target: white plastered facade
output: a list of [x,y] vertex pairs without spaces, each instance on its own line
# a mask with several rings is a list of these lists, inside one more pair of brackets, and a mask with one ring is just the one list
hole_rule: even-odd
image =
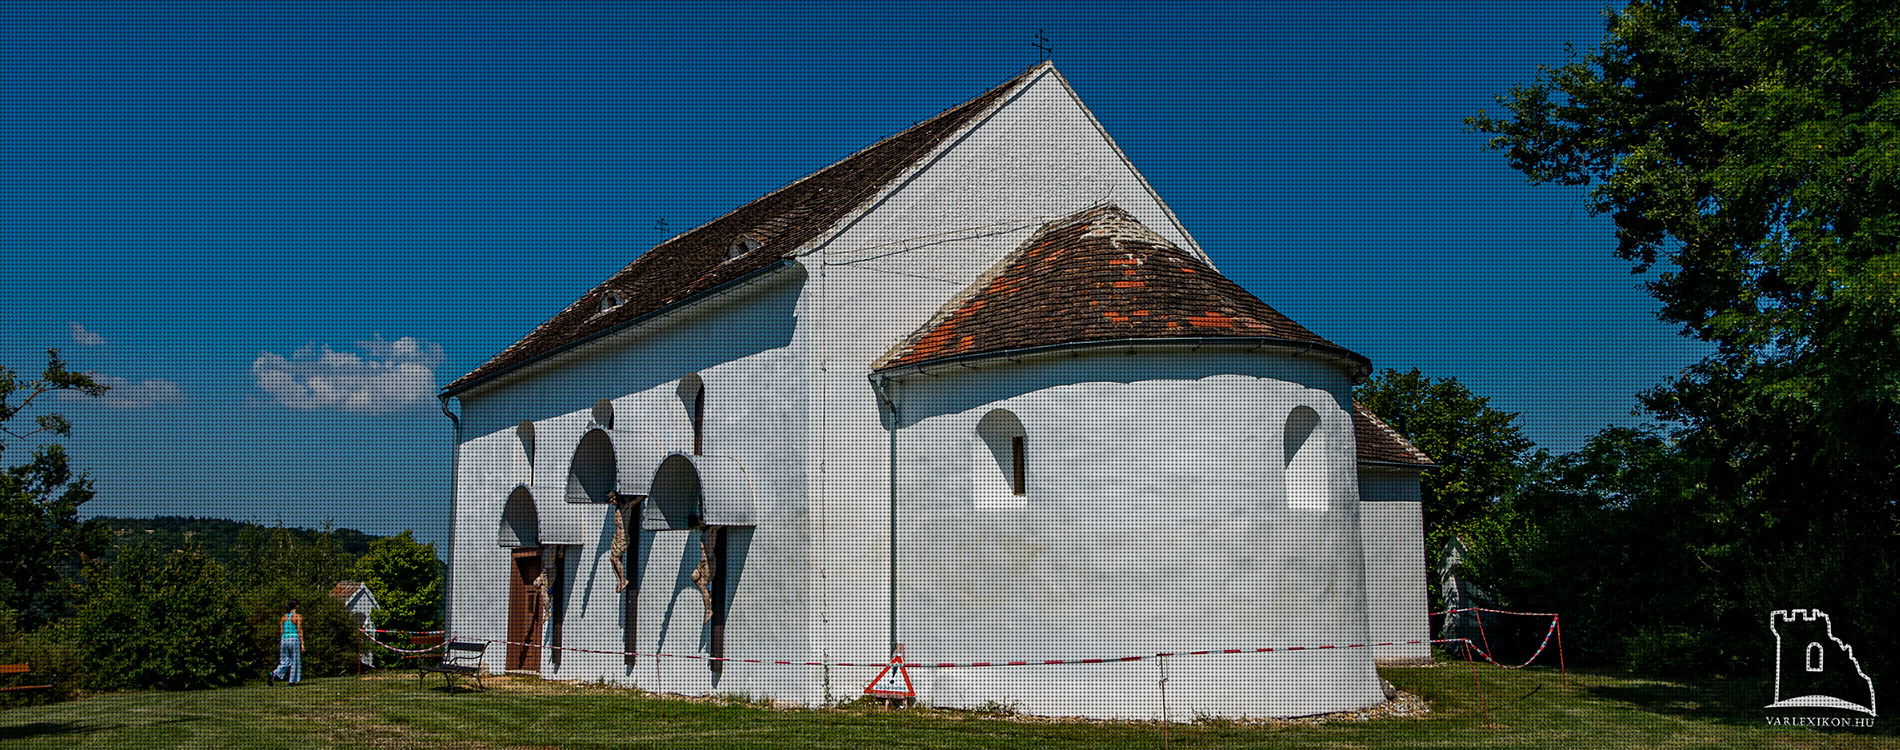
[[[755,525],[729,529],[724,654],[736,658],[881,664],[890,655],[893,628],[911,663],[1117,656],[1209,648],[1367,643],[1369,560],[1402,581],[1407,540],[1374,540],[1361,509],[1350,409],[1350,372],[1325,360],[1268,353],[1119,352],[990,365],[873,384],[871,365],[1048,220],[1111,201],[1178,246],[1206,257],[1051,67],[1045,67],[779,270],[678,311],[487,380],[455,395],[460,400],[449,621],[458,638],[506,637],[509,553],[497,532],[506,499],[524,484],[533,495],[541,543],[567,545],[558,643],[573,648],[704,655],[710,635],[690,572],[699,559],[698,530],[639,531],[631,562],[637,592],[624,609],[607,555],[614,528],[607,504],[566,501],[567,470],[584,435],[598,425],[596,400],[611,401],[615,435],[646,433],[666,451],[691,452],[693,431],[680,383],[694,377],[705,386],[704,454],[736,460],[752,484]],[[1169,701],[1176,716],[1287,716],[1358,708],[1382,700],[1369,649],[1170,659]],[[946,705],[1013,703],[1031,713],[1155,719],[1157,664],[1130,664],[911,670],[923,701]],[[701,661],[616,656],[543,651],[541,675],[684,693],[737,693],[808,703],[856,698],[878,668],[730,664],[716,675]],[[980,460],[978,422],[999,408],[1019,419],[1029,450],[1025,495],[1000,497]],[[1289,493],[1284,429],[1296,408],[1318,417],[1304,445],[1311,465]],[[1423,552],[1414,560],[1422,633]],[[531,424],[533,456],[527,456],[521,423]]]

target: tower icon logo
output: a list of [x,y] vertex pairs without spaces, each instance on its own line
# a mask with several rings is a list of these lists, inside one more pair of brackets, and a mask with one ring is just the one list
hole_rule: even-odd
[[1830,616],[1817,609],[1774,610],[1769,616],[1769,627],[1776,637],[1774,702],[1765,707],[1772,709],[1821,707],[1850,710],[1876,717],[1876,700],[1872,682],[1855,656],[1852,647],[1833,634]]

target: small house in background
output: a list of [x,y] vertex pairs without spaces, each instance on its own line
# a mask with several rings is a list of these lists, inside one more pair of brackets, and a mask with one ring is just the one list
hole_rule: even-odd
[[[340,602],[351,614],[354,622],[359,629],[374,629],[376,625],[372,615],[380,606],[372,592],[363,582],[345,581],[337,584],[330,592],[330,596]],[[366,650],[362,654],[360,658],[365,666],[373,666],[373,655]]]
[[[1462,568],[1470,555],[1460,539],[1453,537],[1444,546],[1437,572],[1446,613],[1438,637],[1447,640],[1463,639],[1470,644],[1479,644],[1485,640],[1480,613],[1473,608],[1497,606],[1490,594],[1465,577]],[[1465,647],[1458,644],[1449,644],[1454,651]]]

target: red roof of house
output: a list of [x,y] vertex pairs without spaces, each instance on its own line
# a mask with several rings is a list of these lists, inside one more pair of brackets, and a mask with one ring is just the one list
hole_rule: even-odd
[[[1044,67],[1040,64],[977,97],[862,150],[841,161],[647,251],[602,284],[479,367],[443,388],[444,395],[461,391],[485,379],[599,336],[652,312],[777,265],[881,193],[883,189]],[[760,248],[729,260],[729,249],[745,238],[758,243]],[[612,292],[625,303],[603,310],[602,302]]]
[[968,356],[1091,342],[1192,338],[1257,339],[1324,347],[1370,368],[1363,358],[1335,345],[1288,318],[1113,204],[1104,204],[1047,224],[873,366],[878,371]]
[[335,585],[329,593],[330,596],[346,603],[359,590],[365,587],[363,583],[351,581],[344,581]]
[[1359,461],[1425,468],[1436,467],[1431,459],[1362,404],[1354,401],[1352,413]]

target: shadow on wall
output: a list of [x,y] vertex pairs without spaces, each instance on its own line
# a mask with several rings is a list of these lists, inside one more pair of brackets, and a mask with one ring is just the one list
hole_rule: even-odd
[[905,377],[895,388],[907,427],[937,416],[960,413],[1029,393],[1062,386],[1111,382],[1126,384],[1159,380],[1193,381],[1220,375],[1238,375],[1320,386],[1337,382],[1342,390],[1332,394],[1341,411],[1351,413],[1349,377],[1336,366],[1317,359],[1302,359],[1273,353],[1207,352],[1185,357],[1179,350],[1131,354],[1124,350],[1109,349],[1072,356],[1059,356],[1014,363],[1002,359],[976,370],[950,369]]
[[[510,424],[524,419],[533,423],[568,413],[604,394],[618,395],[641,392],[726,363],[790,346],[797,325],[796,307],[806,274],[795,267],[762,286],[737,292],[726,298],[709,302],[661,323],[662,329],[596,357],[537,375],[534,391],[546,397],[514,400],[505,412]],[[469,426],[469,434],[487,434],[506,425]],[[586,394],[586,400],[570,400],[565,394]]]
[[[639,550],[631,569],[636,581],[647,582],[656,540],[662,534],[688,536],[687,540],[675,565],[672,585],[664,590],[667,606],[658,623],[648,624],[636,621],[636,627],[658,629],[653,642],[662,649],[677,622],[683,627],[699,626],[698,648],[702,654],[708,652],[712,639],[712,622],[706,618],[704,606],[679,607],[682,600],[703,606],[703,598],[691,577],[701,558],[700,531],[638,531],[639,538]],[[755,530],[750,527],[725,527],[726,547],[724,586],[721,594],[726,612],[741,611],[735,597],[744,575]],[[621,626],[626,627],[627,619],[623,611]],[[719,677],[716,673],[713,678],[715,686]]]

